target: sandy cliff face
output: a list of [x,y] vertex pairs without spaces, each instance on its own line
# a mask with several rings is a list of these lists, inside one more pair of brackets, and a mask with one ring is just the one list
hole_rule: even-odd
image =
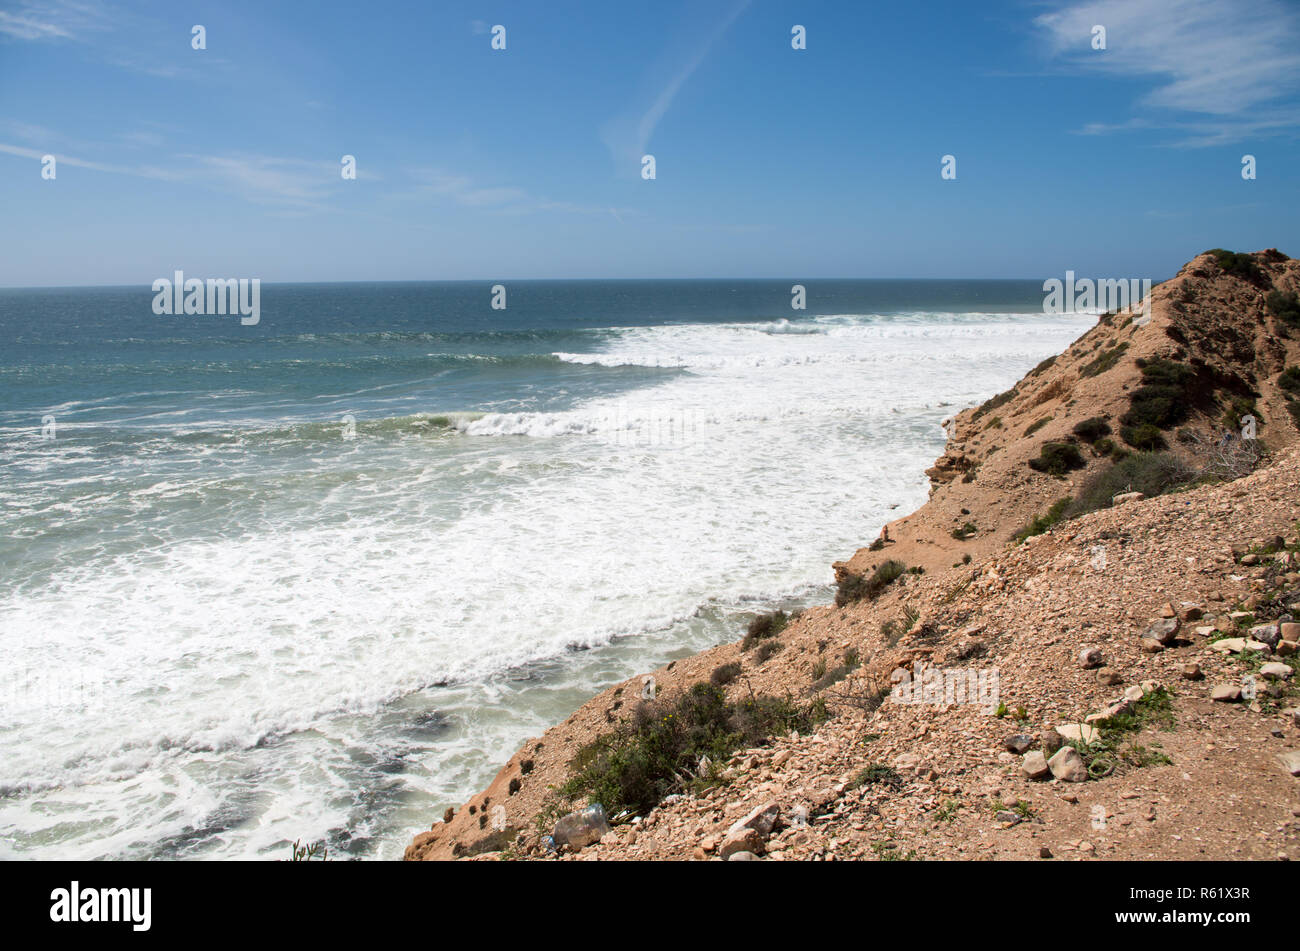
[[[840,581],[868,575],[888,558],[922,571],[891,583],[878,598],[807,610],[779,635],[780,650],[763,659],[737,644],[724,645],[653,671],[662,696],[706,680],[721,664],[737,663],[743,673],[727,692],[786,695],[805,703],[821,698],[831,717],[813,732],[737,753],[712,789],[663,804],[577,854],[579,858],[707,858],[728,853],[730,826],[755,808],[778,817],[753,848],[777,858],[1105,855],[1109,857],[1296,857],[1300,784],[1276,759],[1300,748],[1297,702],[1281,675],[1259,680],[1265,692],[1242,703],[1213,702],[1210,693],[1286,658],[1281,630],[1268,652],[1210,647],[1211,641],[1300,611],[1300,547],[1300,434],[1278,375],[1300,362],[1300,335],[1265,306],[1268,292],[1300,290],[1300,262],[1262,251],[1244,277],[1226,271],[1213,254],[1202,254],[1153,291],[1150,321],[1130,312],[1105,316],[1063,353],[1027,374],[1011,391],[955,415],[945,453],[930,471],[932,495],[921,509],[886,526],[885,540],[833,566]],[[1061,498],[1077,496],[1123,447],[1119,432],[1144,380],[1142,366],[1169,360],[1186,368],[1186,416],[1163,434],[1171,450],[1191,462],[1247,405],[1260,420],[1258,434],[1272,458],[1252,476],[1092,511],[1018,545],[1014,533]],[[544,857],[539,835],[568,804],[556,799],[579,750],[623,721],[639,701],[640,677],[605,690],[541,737],[528,740],[486,789],[415,837],[406,858]],[[1114,735],[1157,755],[1118,753],[1115,768],[1082,782],[1036,781],[1025,772],[1022,756],[1040,751],[1040,731],[1085,721],[1124,696],[1163,698],[1159,725]],[[985,700],[874,704],[901,675],[920,664],[987,680],[991,670],[1010,715],[994,716]],[[1057,476],[1030,468],[1048,442],[1075,446],[1081,466]],[[1075,435],[1075,425],[1093,417],[1108,421],[1111,445]],[[850,658],[859,662],[841,681],[818,686],[819,673]],[[1162,641],[1148,636],[1156,623],[1177,628]]]

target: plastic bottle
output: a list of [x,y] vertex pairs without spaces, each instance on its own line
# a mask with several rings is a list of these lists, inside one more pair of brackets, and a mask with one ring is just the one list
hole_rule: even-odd
[[556,823],[551,837],[557,849],[566,845],[576,851],[598,840],[610,830],[603,805],[596,803],[567,814]]

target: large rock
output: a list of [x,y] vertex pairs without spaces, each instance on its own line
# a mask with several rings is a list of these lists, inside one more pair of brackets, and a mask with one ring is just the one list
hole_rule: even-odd
[[1103,667],[1097,670],[1096,676],[1099,683],[1105,686],[1114,686],[1122,683],[1123,678],[1121,674],[1117,669],[1110,667]]
[[762,852],[767,838],[756,829],[750,828],[744,828],[728,832],[717,851],[721,858],[728,859],[736,853],[747,852],[758,854]]
[[1293,776],[1300,776],[1300,751],[1291,751],[1283,754],[1278,754],[1278,759],[1286,770]]
[[1064,744],[1064,737],[1057,731],[1050,728],[1040,732],[1039,736],[1040,746],[1045,757],[1049,757],[1055,754]]
[[1056,732],[1066,740],[1080,742],[1089,745],[1095,742],[1099,736],[1098,730],[1094,727],[1078,723],[1061,725],[1056,728]]
[[728,830],[728,835],[747,829],[755,830],[765,839],[770,836],[780,817],[780,805],[774,801],[769,801],[755,808],[732,824]]
[[1064,746],[1048,761],[1048,766],[1053,776],[1060,780],[1068,782],[1082,782],[1088,780],[1088,771],[1083,759],[1073,747]]
[[1221,702],[1238,702],[1241,698],[1241,689],[1237,686],[1230,684],[1222,684],[1213,687],[1210,697],[1212,701]]
[[1278,624],[1263,624],[1253,626],[1250,630],[1250,635],[1252,639],[1269,645],[1270,648],[1274,648],[1281,638],[1280,627]]
[[1019,734],[1010,736],[1004,740],[1004,747],[1010,752],[1018,754],[1023,754],[1032,748],[1035,741],[1033,736],[1025,734]]
[[1293,669],[1288,665],[1280,662],[1270,662],[1262,665],[1260,669],[1260,674],[1267,679],[1276,680],[1286,680],[1291,678],[1294,673]]
[[1046,778],[1051,771],[1046,758],[1041,751],[1032,751],[1025,755],[1022,762],[1022,770],[1029,779],[1038,780]]
[[1084,669],[1092,669],[1101,667],[1104,662],[1104,658],[1101,649],[1094,647],[1086,647],[1081,650],[1078,656],[1078,663]]
[[1152,623],[1143,636],[1157,641],[1166,646],[1173,640],[1179,629],[1180,623],[1176,617],[1168,617]]
[[1212,650],[1224,653],[1239,653],[1244,650],[1246,642],[1244,638],[1238,637],[1224,638],[1213,642],[1209,645]]

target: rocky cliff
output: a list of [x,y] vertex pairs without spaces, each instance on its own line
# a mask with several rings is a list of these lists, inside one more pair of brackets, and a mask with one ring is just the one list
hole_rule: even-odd
[[[886,526],[879,539],[836,566],[838,604],[756,623],[749,637],[654,670],[660,698],[646,705],[639,676],[605,690],[543,736],[526,742],[486,789],[415,837],[406,858],[710,858],[1109,857],[1113,858],[1300,857],[1300,707],[1294,683],[1300,600],[1300,262],[1269,252],[1201,254],[1151,293],[1150,308],[1105,315],[1065,351],[1029,372],[1015,387],[953,417],[944,454],[930,471],[932,496],[921,509]],[[750,718],[736,728],[744,743],[676,767],[650,805],[628,811],[597,844],[553,853],[541,843],[558,815],[583,803],[572,782],[607,763],[622,768],[647,735],[646,714],[670,716],[695,684],[708,684],[736,718],[776,697],[784,704],[780,729],[759,737]]]

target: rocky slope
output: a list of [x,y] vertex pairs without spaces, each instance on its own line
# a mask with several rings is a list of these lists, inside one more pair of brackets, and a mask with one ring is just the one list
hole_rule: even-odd
[[[652,672],[661,698],[678,694],[730,664],[727,697],[783,696],[817,711],[816,727],[782,735],[697,770],[706,780],[617,825],[599,841],[559,859],[1069,857],[1150,858],[1300,858],[1300,700],[1295,689],[1300,610],[1300,416],[1286,369],[1300,365],[1300,332],[1266,295],[1300,291],[1300,263],[1270,251],[1247,256],[1200,255],[1153,292],[1150,319],[1134,313],[1107,315],[1059,356],[1031,371],[1009,392],[955,416],[927,505],[888,526],[876,543],[835,566],[844,605],[808,609],[766,642],[723,645]],[[407,859],[557,857],[541,844],[559,814],[582,803],[558,796],[580,751],[624,722],[641,701],[641,676],[606,689],[557,726],[524,744],[487,789],[435,822],[407,848]],[[1158,409],[1159,439],[1184,468],[1218,473],[1157,497],[1126,500],[1072,517],[1018,544],[1015,533],[1062,498],[1082,498],[1127,449],[1121,432],[1139,442],[1152,438],[1134,427]],[[1258,443],[1232,441],[1220,451],[1222,430],[1246,411],[1258,418]],[[889,559],[913,569],[875,591],[858,586]],[[1050,445],[1063,445],[1064,467],[1029,465]],[[906,680],[930,665],[929,688],[908,693]]]

